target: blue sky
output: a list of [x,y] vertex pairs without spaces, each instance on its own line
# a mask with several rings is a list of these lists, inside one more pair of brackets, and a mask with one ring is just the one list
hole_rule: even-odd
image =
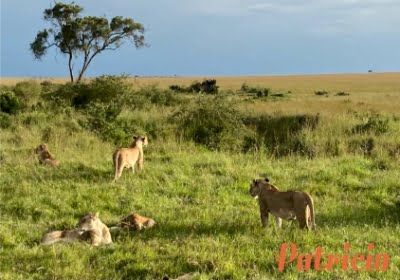
[[[147,30],[145,35],[150,47],[137,50],[130,44],[126,44],[117,51],[104,52],[94,59],[86,75],[93,76],[104,74],[122,74],[153,76],[192,76],[333,73],[367,72],[369,68],[377,72],[400,71],[400,0],[189,0],[75,0],[76,3],[84,7],[84,15],[103,15],[109,18],[118,15],[130,17],[144,24]],[[54,0],[1,0],[1,76],[48,77],[68,77],[67,59],[54,51],[49,53],[42,61],[35,60],[29,51],[29,45],[33,40],[38,30],[49,27],[42,19],[42,12],[53,4]]]

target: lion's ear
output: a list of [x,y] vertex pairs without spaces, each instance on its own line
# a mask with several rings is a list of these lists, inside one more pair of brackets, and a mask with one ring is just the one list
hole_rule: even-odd
[[99,218],[99,212],[96,212],[94,216],[97,218]]
[[264,180],[267,182],[269,182],[269,178],[268,180],[267,176]]

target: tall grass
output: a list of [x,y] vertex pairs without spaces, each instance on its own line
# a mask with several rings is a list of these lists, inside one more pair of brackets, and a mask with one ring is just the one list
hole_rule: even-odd
[[[98,131],[89,126],[91,116],[85,108],[77,110],[70,107],[59,110],[48,104],[0,119],[0,267],[0,279],[161,279],[165,274],[174,277],[191,272],[200,279],[400,279],[399,239],[400,201],[399,165],[400,149],[400,118],[391,109],[385,110],[379,101],[373,111],[363,107],[358,113],[335,106],[349,106],[333,97],[322,99],[311,92],[304,100],[294,93],[287,101],[250,101],[235,96],[222,94],[217,99],[207,96],[187,96],[169,103],[164,90],[147,88],[129,93],[141,100],[142,106],[126,103],[110,123],[114,130]],[[302,190],[311,194],[315,202],[317,231],[310,233],[298,230],[296,222],[284,222],[280,232],[273,225],[268,229],[261,229],[257,202],[248,195],[249,183],[253,178],[266,176],[282,190]],[[316,246],[322,246],[324,253],[343,254],[343,243],[351,242],[350,255],[367,253],[368,242],[376,244],[373,254],[388,253],[391,257],[388,271],[344,271],[338,266],[332,271],[318,271],[298,272],[295,263],[287,266],[283,272],[278,271],[275,255],[283,242],[294,242],[302,253],[314,253]],[[97,211],[106,224],[113,225],[124,215],[133,211],[153,218],[158,225],[148,231],[113,234],[114,245],[95,248],[83,243],[62,244],[46,247],[38,245],[42,234],[51,230],[72,228],[84,213]],[[118,184],[112,184],[112,153],[116,146],[129,146],[132,134],[148,134],[149,145],[145,152],[145,170],[139,173],[124,172]],[[60,169],[51,169],[38,165],[33,154],[34,146],[47,141],[51,150],[61,162]],[[295,101],[324,102],[324,106],[311,106],[294,110]],[[209,130],[201,134],[203,141],[196,141],[201,128]],[[350,100],[361,98],[351,91]],[[116,143],[115,136],[125,134]],[[375,100],[380,93],[368,100]]]

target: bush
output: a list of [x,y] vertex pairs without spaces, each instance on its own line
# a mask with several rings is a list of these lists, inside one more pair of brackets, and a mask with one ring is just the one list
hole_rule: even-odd
[[258,97],[268,97],[271,91],[270,88],[255,87],[251,87],[249,86],[245,83],[243,83],[240,90],[241,92],[254,94]]
[[14,114],[18,113],[21,109],[21,104],[19,100],[15,94],[11,91],[0,91],[0,111],[9,114]]
[[0,113],[0,128],[2,129],[6,129],[10,127],[11,127],[12,123],[12,120],[10,115],[4,113]]
[[231,102],[226,101],[221,98],[214,98],[210,99],[200,99],[188,106],[181,107],[173,116],[173,120],[177,123],[177,137],[193,141],[196,143],[204,145],[211,149],[224,149],[241,151],[243,143],[243,137],[245,133],[245,128],[242,122],[240,113]]
[[352,133],[363,133],[370,132],[374,133],[378,135],[383,134],[389,131],[389,119],[386,117],[380,116],[379,114],[375,114],[373,115],[368,117],[366,122],[362,124],[359,124],[352,128]]
[[375,148],[376,145],[375,142],[374,138],[369,137],[369,138],[358,139],[354,139],[349,142],[349,146],[348,147],[349,151],[355,153],[359,152],[364,155],[370,156]]
[[318,90],[313,92],[315,93],[313,94],[320,96],[328,96],[329,94],[329,92],[325,90]]
[[213,95],[218,94],[218,87],[215,79],[207,79],[201,82],[201,83],[197,81],[193,82],[187,89],[188,92],[198,93],[211,94]]
[[42,89],[40,84],[35,81],[31,80],[28,81],[18,82],[15,86],[13,91],[18,98],[24,106],[29,107],[31,107],[35,105],[39,100],[41,93]]
[[[306,130],[314,130],[318,125],[320,120],[319,115],[306,115],[270,115],[250,116],[244,117],[244,123],[248,128],[256,132],[256,138],[251,141],[252,145],[259,144],[265,146],[270,152],[276,156],[283,156],[291,154],[300,154],[310,156],[314,156],[314,147],[307,145],[305,141],[304,132]],[[260,145],[257,149],[263,148]]]
[[176,106],[182,103],[185,97],[175,95],[169,90],[160,90],[157,86],[153,85],[142,87],[142,88],[136,91],[131,94],[125,96],[124,100],[124,105],[125,105],[132,109],[148,109],[151,105],[164,106]]
[[350,94],[350,93],[343,91],[339,91],[341,92],[337,92],[336,95],[337,96],[349,96]]
[[97,77],[89,82],[89,84],[75,84],[73,88],[75,89],[76,93],[72,99],[72,104],[74,107],[81,108],[87,107],[89,104],[96,103],[108,103],[117,100],[117,97],[122,97],[132,92],[132,84],[128,81],[126,76],[115,76],[105,75],[103,76]]
[[171,91],[179,93],[184,93],[188,91],[188,89],[186,87],[178,85],[170,85],[169,88]]

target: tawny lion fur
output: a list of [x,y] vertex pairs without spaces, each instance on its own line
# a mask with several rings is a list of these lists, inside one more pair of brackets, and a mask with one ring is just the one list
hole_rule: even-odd
[[37,154],[38,158],[40,164],[49,165],[53,167],[55,167],[59,166],[59,161],[55,159],[55,157],[49,152],[48,145],[46,144],[40,144],[37,148],[36,146],[35,153]]
[[146,147],[148,143],[147,137],[143,136],[138,136],[133,137],[134,141],[129,148],[121,148],[116,150],[113,154],[113,161],[115,174],[114,178],[114,182],[120,178],[124,168],[131,168],[134,174],[134,168],[137,162],[138,164],[139,170],[143,170],[144,166],[144,158],[143,147]]
[[146,229],[153,227],[156,224],[154,220],[150,218],[143,216],[140,215],[136,213],[132,213],[122,219],[120,223],[120,227],[122,228],[129,229],[133,229],[137,230]]
[[250,194],[254,197],[258,197],[260,209],[260,215],[263,227],[268,227],[268,216],[270,212],[275,218],[276,224],[278,228],[281,228],[282,219],[288,219],[286,220],[296,219],[298,220],[300,228],[315,229],[316,225],[315,223],[314,206],[313,200],[311,196],[305,192],[297,191],[289,191],[283,192],[279,191],[277,187],[269,183],[268,177],[264,179],[254,179],[250,186]]
[[89,213],[82,218],[77,225],[77,228],[73,230],[55,231],[45,234],[42,239],[41,242],[42,245],[50,245],[59,242],[65,242],[84,241],[96,246],[104,244],[108,244],[112,243],[112,240],[110,232],[108,228],[99,218],[98,213],[94,214]]

